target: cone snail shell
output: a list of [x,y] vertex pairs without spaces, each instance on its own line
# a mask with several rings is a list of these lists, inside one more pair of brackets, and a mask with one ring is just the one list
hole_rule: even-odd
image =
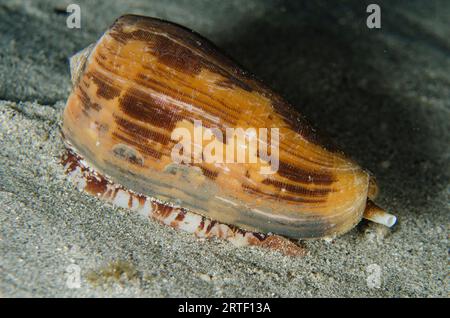
[[[119,18],[97,42],[71,58],[73,88],[63,114],[62,134],[68,151],[63,161],[67,172],[80,188],[117,205],[132,209],[174,227],[183,229],[202,237],[222,237],[238,245],[250,244],[292,248],[282,236],[294,239],[332,237],[349,231],[366,215],[374,221],[390,226],[395,222],[395,217],[385,212],[371,201],[376,196],[377,186],[372,176],[319,135],[291,105],[217,50],[215,46],[199,35],[178,25],[152,18],[128,15]],[[180,142],[173,134],[178,128],[195,134],[197,122],[202,124],[200,131],[201,138],[209,130],[210,143],[214,143],[214,154],[230,149],[237,151],[238,145],[227,133],[229,128],[240,128],[247,133],[245,142],[257,140],[267,151],[265,156],[260,148],[255,152],[256,162],[212,162],[201,160],[205,153],[198,153],[199,141],[194,139],[182,149],[182,154],[196,157],[190,162],[174,162],[173,150]],[[271,157],[276,151],[278,167],[269,173],[261,173]],[[279,140],[262,137],[263,128],[273,136],[276,128]]]

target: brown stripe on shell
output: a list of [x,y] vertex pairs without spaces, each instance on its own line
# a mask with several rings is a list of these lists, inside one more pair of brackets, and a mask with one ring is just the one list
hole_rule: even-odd
[[128,33],[124,33],[119,25],[120,24],[114,24],[114,28],[110,30],[111,31],[107,34],[110,36],[116,41],[122,44],[124,44],[132,38],[130,34]]
[[172,131],[178,121],[179,121],[183,118],[174,111],[175,107],[170,107],[163,101],[157,99],[135,88],[129,88],[119,100],[121,110],[127,115],[139,121],[151,124],[157,127],[163,128],[167,130]]
[[104,98],[108,100],[112,99],[119,96],[121,90],[115,86],[112,79],[96,71],[92,71],[86,76],[89,76],[96,85],[97,87],[97,96]]
[[[152,39],[153,45],[153,54],[157,57],[159,62],[166,65],[171,68],[181,72],[195,75],[199,74],[206,63],[196,54],[190,49],[180,45],[167,37],[139,30],[132,33],[134,38],[139,40]],[[140,33],[135,37],[133,33],[138,33]]]
[[[154,79],[144,74],[140,74],[136,80],[137,83],[146,87],[151,88],[172,98],[189,104],[195,104],[198,108],[221,118],[221,120],[225,122],[229,125],[235,125],[238,118],[238,110],[234,109],[227,105],[222,101],[215,99],[212,95],[202,92],[195,88],[191,87],[186,83],[178,83],[182,86],[189,88],[196,92],[196,98],[175,88],[166,85],[162,82]],[[209,98],[212,101],[220,105],[213,105],[207,101],[200,99],[201,96]],[[193,112],[192,115],[196,115]]]
[[[175,100],[179,100],[189,104],[195,103],[198,108],[221,118],[224,124],[219,126],[205,118],[203,120],[203,126],[206,128],[216,128],[222,131],[222,133],[225,137],[225,129],[236,124],[238,116],[239,110],[232,108],[221,100],[217,100],[212,95],[205,92],[196,91],[196,97],[194,98],[188,94],[166,85],[162,81],[157,81],[147,75],[139,72],[135,79],[136,82],[145,87],[153,89],[158,94],[170,96]],[[187,119],[197,117],[196,113],[184,110],[183,113]],[[137,94],[143,98],[141,99],[148,99],[152,97],[136,89],[133,93]],[[191,85],[174,74],[172,75],[185,86],[194,90],[195,88],[188,85]],[[116,74],[114,69],[108,68],[108,66],[98,61],[101,66],[113,74]],[[159,76],[162,76],[164,73],[151,68],[148,70]],[[125,96],[120,98],[120,100],[126,103],[130,96],[128,91]],[[139,115],[139,111],[136,111],[136,115],[131,117],[137,118]],[[159,101],[155,98],[152,98],[156,103]],[[153,114],[149,110],[146,114]],[[212,103],[218,103],[218,105],[210,104]],[[203,99],[199,99],[202,95]],[[133,98],[132,101],[137,102]],[[204,99],[208,99],[211,101],[205,100]]]
[[265,192],[255,187],[248,184],[242,184],[242,187],[245,192],[253,194],[256,194],[269,197],[276,200],[282,200],[299,203],[321,203],[327,201],[324,199],[307,199],[297,196],[291,196],[273,193],[271,193]]
[[199,165],[202,171],[203,175],[212,180],[215,180],[217,177],[219,173],[220,172],[214,171],[203,166]]
[[334,182],[335,178],[332,173],[328,172],[323,172],[323,173],[315,171],[308,170],[298,167],[286,162],[279,161],[279,165],[278,174],[279,175],[295,182],[310,183],[328,185]]
[[329,188],[317,189],[308,189],[304,187],[296,185],[290,184],[275,180],[271,179],[263,179],[262,183],[267,185],[271,185],[279,189],[284,189],[289,192],[298,194],[306,196],[317,197],[322,197],[333,191],[333,190]]
[[[197,33],[182,26],[156,19],[147,19],[132,15],[127,15],[121,17],[113,26],[108,34],[119,42],[123,44],[130,40],[142,41],[146,42],[149,41],[153,43],[153,53],[161,63],[179,71],[190,74],[196,75],[204,68],[209,70],[222,76],[235,86],[250,92],[254,90],[253,77],[248,72],[242,71],[244,69],[240,65],[219,51],[219,50],[214,44]],[[123,24],[129,25],[133,25],[138,29],[131,32],[124,32]],[[163,30],[165,34],[157,34]],[[182,46],[180,43],[188,44]]]
[[[201,71],[204,68],[221,75],[226,78],[227,85],[231,85],[233,88],[238,87],[248,91],[252,91],[251,87],[235,77],[235,74],[229,74],[194,51],[193,51],[191,47],[181,45],[166,36],[153,34],[154,40],[153,54],[157,57],[160,62],[178,71],[194,75],[198,75]],[[150,38],[150,35],[145,34],[145,38]]]
[[115,114],[113,114],[115,121],[119,127],[119,130],[133,137],[139,137],[151,140],[163,145],[167,145],[170,140],[170,136],[162,134],[153,130],[149,129],[137,124],[134,122],[126,119]]
[[[127,115],[141,122],[171,131],[175,128],[176,123],[180,121],[184,118],[188,119],[187,114],[174,111],[175,107],[150,95],[143,92],[138,89],[131,88],[126,91],[124,96],[120,97],[119,104],[122,111]],[[205,118],[202,122],[203,127],[213,129],[211,128],[216,128],[220,130],[225,137],[225,133],[226,127],[215,125],[206,119]],[[192,118],[195,118],[194,113],[192,113]]]
[[215,82],[215,84],[219,87],[227,89],[235,89],[237,85],[234,83],[236,82],[229,78],[225,78],[227,79],[222,79]]
[[151,50],[152,48],[152,54],[158,58],[159,62],[168,66],[169,67],[185,73],[194,74],[198,74],[201,70],[202,67],[200,62],[198,56],[189,49],[176,43],[172,40],[162,35],[153,33],[140,29],[135,30],[131,32],[124,32],[122,26],[119,22],[110,30],[109,35],[117,41],[123,44],[130,40],[141,41],[147,43],[152,43]]
[[97,56],[95,57],[99,56],[97,57],[102,60],[106,60],[107,59],[106,55],[103,54],[99,52],[97,52]]
[[89,97],[82,87],[80,85],[77,91],[77,95],[81,103],[83,113],[87,116],[89,116],[89,111],[91,110],[98,111],[103,107],[97,103],[92,103]]

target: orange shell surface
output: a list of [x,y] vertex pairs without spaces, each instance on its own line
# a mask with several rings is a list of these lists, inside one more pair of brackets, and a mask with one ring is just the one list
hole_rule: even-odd
[[[178,25],[151,18],[129,15],[119,18],[91,49],[83,64],[79,65],[74,87],[64,111],[62,131],[66,142],[85,158],[89,165],[115,182],[133,191],[183,208],[220,222],[235,225],[244,229],[266,233],[271,232],[295,238],[312,238],[338,235],[347,231],[360,221],[366,205],[369,186],[369,174],[319,137],[315,131],[292,106],[218,51],[216,47],[199,35]],[[268,128],[277,128],[279,132],[279,166],[274,174],[262,174],[263,159],[253,163],[211,163],[198,161],[187,164],[175,164],[170,153],[179,140],[173,140],[174,129],[183,128],[193,132],[194,120],[200,121],[205,129],[216,129],[226,135],[227,128]],[[228,142],[225,137],[221,145],[226,148]],[[199,147],[198,142],[192,141],[192,147]]]

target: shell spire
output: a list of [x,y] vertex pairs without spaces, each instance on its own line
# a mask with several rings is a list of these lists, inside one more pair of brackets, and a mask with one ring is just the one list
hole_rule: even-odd
[[88,59],[94,47],[94,44],[90,45],[84,49],[78,52],[70,58],[69,62],[72,85],[74,88],[78,83],[80,78],[84,71],[85,66]]

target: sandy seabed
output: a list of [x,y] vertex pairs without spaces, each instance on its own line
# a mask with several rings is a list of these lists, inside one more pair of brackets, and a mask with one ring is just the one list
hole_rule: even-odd
[[[372,31],[365,26],[366,6],[362,1],[348,1],[341,5],[328,1],[219,1],[214,5],[201,1],[133,1],[113,3],[109,1],[78,1],[82,11],[81,30],[66,28],[65,1],[37,1],[5,0],[0,8],[0,296],[40,296],[269,297],[294,297],[355,296],[385,297],[448,296],[448,258],[450,89],[450,1],[378,2],[382,9],[382,29]],[[396,215],[399,221],[392,230],[364,222],[347,234],[333,241],[305,241],[308,256],[294,258],[258,248],[236,248],[226,242],[216,240],[204,241],[107,204],[78,191],[67,181],[59,162],[63,149],[59,131],[61,113],[70,90],[68,57],[97,39],[114,19],[124,13],[135,13],[167,19],[187,26],[208,37],[286,98],[338,143],[348,153],[377,176],[381,191],[378,203]]]

